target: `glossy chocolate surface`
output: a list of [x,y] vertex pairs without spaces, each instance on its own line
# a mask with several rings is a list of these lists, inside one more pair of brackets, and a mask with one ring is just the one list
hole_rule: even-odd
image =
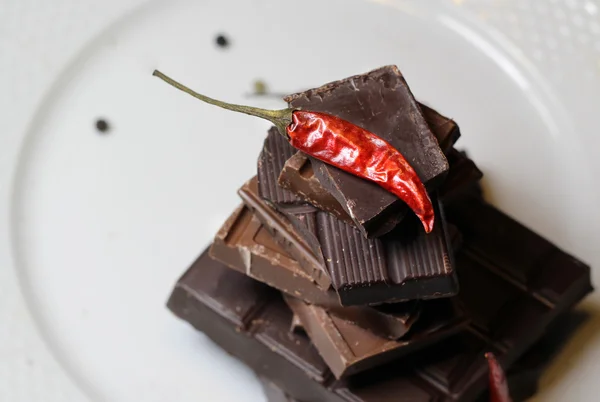
[[[377,135],[385,140],[404,155],[421,180],[430,191],[436,188],[443,180],[448,170],[448,163],[402,75],[395,66],[387,66],[367,73],[327,84],[321,87],[285,97],[290,107],[331,114],[348,121]],[[384,234],[396,226],[406,212],[405,204],[392,194],[375,184],[359,178],[316,159],[312,158],[313,169],[322,186],[336,198],[365,236],[374,237]]]

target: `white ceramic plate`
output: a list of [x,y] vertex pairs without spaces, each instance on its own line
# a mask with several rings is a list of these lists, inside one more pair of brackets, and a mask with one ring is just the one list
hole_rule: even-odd
[[[7,359],[0,358],[0,400],[215,401],[263,401],[262,393],[250,371],[215,347],[210,341],[170,315],[164,305],[173,283],[210,240],[217,228],[239,201],[235,189],[253,174],[267,123],[206,106],[150,76],[155,67],[194,88],[223,99],[269,107],[283,106],[276,99],[247,97],[255,80],[263,79],[274,92],[291,92],[387,64],[398,64],[418,98],[459,121],[463,134],[459,145],[468,149],[486,175],[485,187],[495,204],[593,265],[600,268],[596,234],[600,228],[598,177],[600,169],[595,111],[600,104],[600,29],[597,4],[590,1],[553,2],[515,1],[437,1],[365,0],[231,1],[147,3],[138,8],[101,2],[98,7],[42,14],[36,7],[8,8],[28,21],[75,23],[61,35],[36,31],[37,24],[13,25],[14,32],[31,31],[38,63],[44,39],[51,50],[58,40],[74,45],[58,51],[63,62],[48,62],[59,78],[36,78],[48,91],[33,88],[23,72],[27,37],[2,41],[18,55],[2,61],[11,68],[2,110],[15,109],[3,156],[2,209],[8,220],[3,233],[2,277],[5,289],[0,318],[11,319],[11,329],[1,332]],[[598,297],[592,295],[582,307],[591,314],[546,374],[540,400],[589,400],[599,392],[600,356]],[[97,118],[106,118],[111,128],[105,135],[94,129]],[[220,49],[213,40],[221,32],[230,39],[230,47]],[[95,39],[86,43],[65,37],[64,33]],[[99,28],[128,9],[132,10],[100,32]],[[45,96],[26,98],[21,87]],[[28,313],[37,325],[35,337]]]

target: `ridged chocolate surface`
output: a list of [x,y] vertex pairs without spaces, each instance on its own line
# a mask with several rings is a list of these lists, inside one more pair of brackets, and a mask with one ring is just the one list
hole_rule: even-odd
[[264,142],[263,148],[259,156],[257,167],[259,192],[260,196],[272,202],[283,203],[296,203],[301,201],[297,196],[288,190],[279,186],[277,182],[286,160],[290,158],[297,151],[288,142],[284,137],[280,135],[274,126],[268,132],[267,136]]
[[327,262],[334,286],[338,288],[346,286],[365,285],[376,282],[389,282],[387,262],[384,253],[384,247],[381,241],[366,239],[354,228],[328,214],[317,213],[318,234],[324,257]]
[[332,281],[333,286],[337,292],[343,305],[376,304],[386,302],[431,298],[454,295],[459,290],[452,262],[452,245],[447,235],[445,220],[438,203],[434,201],[436,212],[436,224],[431,234],[425,234],[415,219],[380,238],[367,239],[354,227],[322,211],[310,206],[299,206],[282,210],[315,253],[321,253]]
[[407,240],[408,244],[402,241],[402,235],[395,236],[391,236],[390,243],[386,248],[387,252],[388,270],[391,280],[395,283],[422,278],[431,278],[441,275],[449,275],[453,270],[450,259],[450,254],[447,239],[442,232],[440,236],[417,236],[413,239]]

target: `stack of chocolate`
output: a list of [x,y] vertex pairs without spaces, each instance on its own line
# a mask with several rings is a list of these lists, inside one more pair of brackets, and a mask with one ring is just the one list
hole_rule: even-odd
[[296,151],[274,127],[268,133],[258,160],[257,174],[238,190],[243,202],[225,222],[212,243],[179,280],[167,305],[171,310],[255,370],[264,381],[269,401],[472,401],[482,397],[487,388],[486,352],[493,352],[507,371],[514,401],[532,394],[546,354],[536,345],[560,315],[570,309],[591,290],[590,268],[484,201],[478,182],[482,175],[471,159],[453,147],[460,135],[456,123],[415,100],[398,68],[389,66],[287,97],[290,107],[332,114],[373,132],[401,151],[427,188],[435,210],[435,226],[429,235],[404,202],[379,186]]

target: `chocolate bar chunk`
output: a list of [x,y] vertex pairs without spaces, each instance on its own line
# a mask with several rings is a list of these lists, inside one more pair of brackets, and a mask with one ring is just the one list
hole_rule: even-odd
[[293,156],[297,151],[278,131],[277,127],[270,127],[257,163],[259,193],[262,198],[284,204],[298,202],[298,197],[291,192],[277,185],[277,180],[286,160]]
[[[306,260],[305,253],[310,252],[305,245],[309,245],[313,254],[324,263],[334,288],[339,296],[341,304],[345,306],[371,304],[448,296],[455,294],[458,288],[452,264],[451,247],[446,230],[445,222],[438,205],[436,205],[436,223],[432,232],[427,235],[417,222],[411,222],[378,239],[365,239],[357,229],[311,206],[288,207],[284,210],[292,225],[257,195],[257,187],[252,179],[239,190],[239,195],[271,232],[297,260]],[[298,238],[305,240],[300,244]],[[293,234],[292,226],[297,230]]]
[[580,271],[590,269],[582,262],[561,250],[549,241],[532,231],[491,205],[481,200],[480,195],[475,192],[448,206],[448,219],[457,225],[463,236],[463,252],[483,264],[493,264],[501,273],[511,280],[521,284],[537,294],[539,298],[547,299],[549,303],[560,303],[562,294],[571,281],[575,279]]
[[[356,224],[333,195],[323,188],[314,174],[310,160],[305,154],[298,152],[285,161],[278,180],[279,186],[277,191],[288,191],[281,188],[287,189],[296,197],[292,203],[282,203],[274,199],[268,199],[280,210],[284,210],[289,207],[293,208],[303,203],[309,203],[317,208],[330,213],[339,219],[354,226]],[[472,160],[467,157],[465,153],[451,148],[447,155],[450,168],[446,179],[437,192],[444,203],[452,201],[454,197],[461,194],[467,188],[481,179],[483,175]],[[264,179],[269,179],[269,185],[276,185],[272,177]],[[280,141],[286,141],[282,137]],[[268,172],[263,172],[264,176]]]
[[[527,372],[524,376],[519,371],[507,373],[507,380],[510,391],[510,394],[512,402],[524,402],[536,394],[537,390],[537,379],[531,379]],[[280,388],[269,380],[263,378],[259,378],[267,402],[303,402],[293,398],[287,394]],[[478,402],[489,402],[489,396],[486,392],[477,399]]]
[[415,301],[401,303],[387,304],[372,307],[364,306],[350,306],[346,307],[330,306],[327,307],[327,313],[368,331],[380,337],[395,340],[404,337],[417,321],[419,319],[423,305],[423,303]]
[[484,176],[472,160],[468,158],[465,152],[452,148],[447,155],[450,166],[450,170],[445,181],[438,190],[438,195],[444,204],[448,204],[465,192],[466,189],[475,185]]
[[[537,392],[539,380],[544,371],[564,345],[566,341],[573,333],[585,317],[578,312],[569,312],[556,320],[540,341],[539,341],[518,360],[507,372],[507,376],[511,397],[514,402],[524,401],[531,397]],[[487,392],[484,392],[478,400],[478,402],[487,402],[490,400]]]
[[340,305],[335,291],[320,289],[308,272],[274,240],[272,236],[262,224],[247,207],[241,206],[229,217],[217,233],[210,249],[211,256],[231,268],[281,291],[315,304],[326,306],[331,305]]
[[355,323],[336,316],[324,308],[306,303],[287,295],[284,299],[293,312],[300,320],[304,329],[336,378],[342,378],[375,367],[433,344],[458,332],[467,322],[464,315],[453,306],[451,300],[441,300],[425,302],[421,317],[406,336],[399,340],[392,340],[379,336]]
[[[328,212],[350,224],[356,225],[350,216],[334,196],[322,187],[315,175],[309,158],[303,152],[297,152],[273,127],[268,133],[258,163],[258,171],[259,193],[261,197],[275,204],[280,208],[305,202],[309,202],[314,206]],[[426,121],[431,128],[439,144],[446,147],[445,151],[452,155],[454,163],[461,166],[460,175],[471,177],[481,173],[472,162],[462,163],[462,155],[450,148],[460,135],[458,127],[453,121],[443,116],[434,110],[424,105],[420,105],[424,113]],[[453,167],[451,163],[448,177],[443,186],[449,191],[460,190],[446,183],[463,184],[451,178]],[[477,173],[466,172],[466,166],[472,166]],[[274,180],[277,174],[279,179]],[[363,185],[362,181],[356,183]],[[473,179],[478,180],[480,176]]]
[[[537,392],[539,379],[550,362],[563,345],[568,336],[573,332],[573,323],[577,324],[581,319],[575,314],[569,314],[565,317],[562,317],[553,324],[553,328],[544,335],[542,339],[523,355],[506,373],[511,397],[513,402],[522,402],[533,396]],[[259,378],[268,402],[299,402],[288,395],[281,388],[264,378]],[[476,400],[479,402],[487,402],[491,399],[486,391]],[[569,331],[562,330],[566,326]]]
[[464,284],[459,296],[466,313],[474,320],[468,329],[434,346],[391,363],[342,380],[333,380],[331,373],[309,340],[300,333],[289,333],[292,313],[278,296],[269,288],[208,258],[205,252],[178,282],[168,303],[169,308],[176,314],[206,334],[230,353],[242,360],[256,371],[258,375],[267,378],[299,401],[384,401],[390,398],[415,402],[437,400],[472,401],[485,389],[487,382],[487,365],[483,355],[485,351],[493,351],[505,367],[509,367],[538,339],[557,316],[581,299],[590,289],[589,267],[579,263],[566,264],[561,271],[541,269],[535,276],[550,277],[552,283],[561,283],[554,291],[555,302],[520,284],[510,280],[493,264],[481,264],[464,254],[459,254],[459,273]]
[[408,300],[425,299],[452,296],[458,292],[458,284],[452,262],[452,244],[448,237],[445,219],[441,211],[441,207],[433,198],[436,215],[436,223],[432,233],[426,234],[415,217],[381,238],[365,239],[357,229],[311,206],[305,206],[285,209],[285,214],[317,255],[322,254],[334,288],[339,296],[341,304],[345,306],[396,302]]
[[[381,336],[396,339],[403,337],[418,314],[417,303],[413,302],[404,302],[391,305],[381,305],[374,309],[352,306],[344,307],[328,306],[329,312],[339,317],[353,322],[357,325]],[[297,261],[308,260],[304,254],[312,252],[301,239],[299,232],[286,218],[271,207],[262,199],[258,196],[257,191],[256,179],[254,177],[240,188],[239,193],[246,206],[252,210],[255,215],[278,243]],[[460,243],[460,234],[454,225],[448,227],[453,248],[457,248]],[[316,238],[306,237],[313,240],[312,247],[321,248]]]
[[[556,292],[556,303],[536,292],[508,279],[494,264],[482,264],[461,252],[456,260],[461,284],[461,290],[458,299],[472,320],[469,330],[419,353],[419,358],[414,370],[405,374],[411,384],[418,386],[416,395],[423,394],[432,398],[437,395],[429,390],[431,385],[445,396],[441,399],[472,401],[487,385],[487,368],[484,353],[490,351],[499,356],[504,367],[509,367],[540,337],[559,314],[569,308],[590,291],[589,267],[579,264],[570,264],[562,267],[570,273],[549,270],[537,273],[540,277],[551,276],[555,281],[564,280],[562,289]],[[371,387],[362,385],[369,382],[363,377],[365,383],[350,380],[341,389],[351,395],[371,396]],[[410,362],[399,360],[395,367],[393,363],[388,369],[401,371]],[[395,381],[390,376],[387,384],[395,386]],[[427,386],[418,385],[423,379]],[[380,374],[373,374],[373,380]]]
[[434,109],[426,105],[418,103],[427,124],[434,135],[440,147],[446,155],[460,137],[460,130],[455,121],[444,116]]
[[[394,66],[386,66],[370,72],[327,84],[321,87],[286,97],[289,107],[329,113],[351,122],[378,135],[402,153],[429,190],[434,190],[443,180],[448,170],[448,163],[400,71]],[[364,236],[377,237],[394,228],[406,210],[402,201],[376,184],[357,177],[311,157],[313,169],[322,186],[328,190],[340,203],[353,220]]]
[[[271,288],[210,258],[206,250],[184,275],[178,281],[166,305],[173,313],[204,333],[229,353],[241,359],[261,375],[272,380],[278,385],[301,400],[312,401],[326,401],[329,393],[322,385],[332,380],[331,374],[316,350],[304,335],[289,333],[292,314],[279,295]],[[294,377],[298,377],[298,381],[294,381]]]
[[[330,213],[338,219],[342,220],[351,225],[356,225],[350,216],[335,197],[324,188],[314,174],[311,162],[307,155],[301,152],[297,152],[285,162],[278,179],[278,187],[296,197],[296,202],[292,203],[282,203],[272,199],[269,199],[278,209],[282,210],[291,205],[292,207],[306,203],[309,203],[317,208]],[[261,180],[260,172],[259,174],[259,180]]]
[[340,306],[336,293],[332,290],[327,291],[320,289],[294,259],[275,241],[271,235],[246,207],[237,209],[218,232],[210,251],[211,257],[234,269],[283,292],[311,303],[330,307],[333,314],[345,318],[352,319],[359,326],[367,328],[383,337],[394,339],[404,336],[413,324],[420,311],[419,304],[413,302],[375,307],[356,307],[349,309]]
[[325,264],[322,255],[311,252],[311,246],[307,244],[305,239],[295,232],[290,222],[276,210],[268,206],[265,202],[259,195],[257,178],[253,177],[240,188],[238,193],[246,206],[252,210],[266,227],[274,235],[279,235],[284,239],[283,244],[291,246],[286,248],[292,254],[294,258],[306,271],[322,289],[327,290],[331,284],[331,280],[328,273],[325,268]]
[[[333,214],[338,218],[354,224],[347,212],[343,209],[337,199],[323,188],[314,175],[311,164],[306,154],[297,151],[278,132],[274,126],[269,131],[259,158],[258,165],[259,195],[269,201],[280,205],[295,204],[308,201],[316,207],[327,211]],[[433,109],[421,104],[419,104],[429,127],[445,153],[449,152],[452,146],[460,136],[459,128],[454,121],[443,116]],[[279,188],[273,178],[279,175]]]
[[[256,176],[243,185],[238,192],[245,204],[255,215],[278,243],[297,261],[302,265],[302,261],[316,261],[315,255],[299,233],[288,220],[287,218],[267,204],[258,194]],[[374,309],[362,307],[343,307],[329,306],[329,310],[338,317],[353,321],[358,325],[379,335],[393,339],[398,339],[406,333],[418,315],[418,303],[412,302],[407,302]],[[322,254],[318,254],[321,265],[323,270],[325,265]],[[311,264],[310,270],[321,275],[320,270],[315,269]],[[317,242],[312,247],[320,247]]]
[[[169,303],[172,310],[206,333],[218,343],[299,400],[333,401],[346,400],[380,401],[382,389],[389,395],[403,395],[416,401],[437,398],[472,401],[487,384],[487,367],[482,352],[493,351],[505,367],[510,367],[522,353],[538,339],[559,314],[569,308],[591,290],[589,267],[557,250],[553,256],[561,265],[559,270],[552,264],[543,264],[533,271],[527,263],[539,250],[523,249],[521,254],[511,253],[515,271],[524,270],[528,275],[507,275],[503,258],[496,261],[508,238],[521,238],[537,236],[525,228],[501,222],[502,226],[517,232],[493,232],[493,238],[483,249],[470,237],[465,236],[464,252],[459,253],[458,263],[462,286],[459,298],[472,323],[467,330],[437,345],[380,368],[373,369],[341,381],[330,381],[331,374],[307,339],[289,332],[292,315],[280,299],[265,301],[270,291],[268,287],[257,289],[256,304],[251,303],[250,290],[233,288],[234,284],[254,283],[247,278],[243,281],[234,278],[238,273],[213,262],[203,265],[202,257],[178,283]],[[205,265],[220,272],[202,278]],[[542,244],[529,240],[531,247]],[[219,311],[224,306],[230,306],[226,312]],[[504,221],[511,221],[506,216],[500,215]],[[468,250],[479,249],[477,254]],[[228,288],[218,284],[227,283]],[[476,214],[469,219],[478,219]],[[243,301],[237,301],[241,294]]]

